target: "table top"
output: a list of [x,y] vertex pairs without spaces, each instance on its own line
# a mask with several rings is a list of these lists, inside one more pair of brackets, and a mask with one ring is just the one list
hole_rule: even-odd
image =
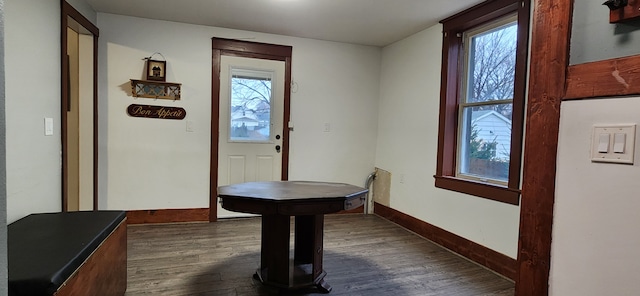
[[341,183],[302,181],[270,181],[266,182],[253,182],[243,183],[218,187],[218,196],[224,199],[225,197],[248,198],[276,202],[281,202],[301,200],[322,199],[329,199],[333,198],[340,199],[348,199],[366,194],[368,190],[364,188],[352,185]]

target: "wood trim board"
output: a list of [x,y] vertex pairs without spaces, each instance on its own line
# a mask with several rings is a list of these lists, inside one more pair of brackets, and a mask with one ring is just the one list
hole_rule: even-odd
[[617,58],[587,63],[572,65],[567,68],[566,93],[563,99],[570,100],[600,97],[612,97],[628,95],[636,95],[640,94],[640,55]]
[[410,230],[427,239],[471,260],[512,280],[516,280],[516,270],[517,264],[516,260],[507,256],[440,228],[396,210],[378,203],[374,203],[374,213],[403,227]]
[[551,240],[555,191],[556,163],[561,101],[565,94],[566,73],[568,62],[573,6],[573,0],[538,0],[534,2],[532,27],[529,86],[523,164],[523,176],[520,215],[520,227],[518,245],[518,263],[515,296],[547,296],[551,255]]
[[62,164],[62,175],[61,180],[62,186],[61,190],[62,198],[62,211],[67,211],[68,201],[67,199],[68,195],[68,168],[66,162],[68,155],[66,144],[67,142],[68,132],[66,127],[68,103],[66,99],[70,90],[67,76],[69,69],[67,51],[67,28],[69,25],[68,18],[71,18],[90,32],[93,36],[93,58],[92,62],[93,70],[93,142],[92,146],[93,148],[93,210],[98,210],[98,48],[99,28],[95,25],[72,6],[64,0],[60,0],[61,10],[61,128],[61,142],[63,143],[61,148]]
[[189,222],[203,222],[209,221],[209,208],[192,208],[190,209],[170,209],[148,210],[137,210],[127,211],[127,220],[128,224],[166,223]]
[[[128,224],[141,224],[164,223],[198,222],[205,222],[209,221],[209,208],[191,208],[189,209],[168,209],[146,210],[135,210],[127,211],[127,220]],[[364,210],[364,206],[362,206],[349,210],[343,210],[335,214],[362,214]]]

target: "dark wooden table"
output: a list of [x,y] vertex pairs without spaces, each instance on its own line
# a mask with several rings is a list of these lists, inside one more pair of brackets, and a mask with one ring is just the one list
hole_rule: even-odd
[[[364,204],[367,189],[347,184],[299,181],[275,181],[271,182],[252,182],[218,187],[218,193],[222,207],[228,210],[246,213],[262,214],[261,265],[254,276],[264,284],[283,289],[297,289],[311,286],[315,286],[324,293],[329,293],[332,289],[324,280],[326,273],[323,269],[323,230],[324,214],[356,208]],[[290,216],[295,216],[294,256],[292,265],[290,258]]]

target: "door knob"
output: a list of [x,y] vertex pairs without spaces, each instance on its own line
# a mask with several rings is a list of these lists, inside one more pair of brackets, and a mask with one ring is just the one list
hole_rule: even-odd
[[275,148],[278,153],[280,153],[281,147],[280,145],[276,145]]

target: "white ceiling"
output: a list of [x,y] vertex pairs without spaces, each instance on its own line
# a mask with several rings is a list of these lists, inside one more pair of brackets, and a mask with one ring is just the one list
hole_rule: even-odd
[[484,0],[456,0],[452,1],[420,0],[86,0],[97,12],[101,12],[147,18],[267,33],[375,46],[384,46],[404,38],[436,24],[440,20],[479,3]]

